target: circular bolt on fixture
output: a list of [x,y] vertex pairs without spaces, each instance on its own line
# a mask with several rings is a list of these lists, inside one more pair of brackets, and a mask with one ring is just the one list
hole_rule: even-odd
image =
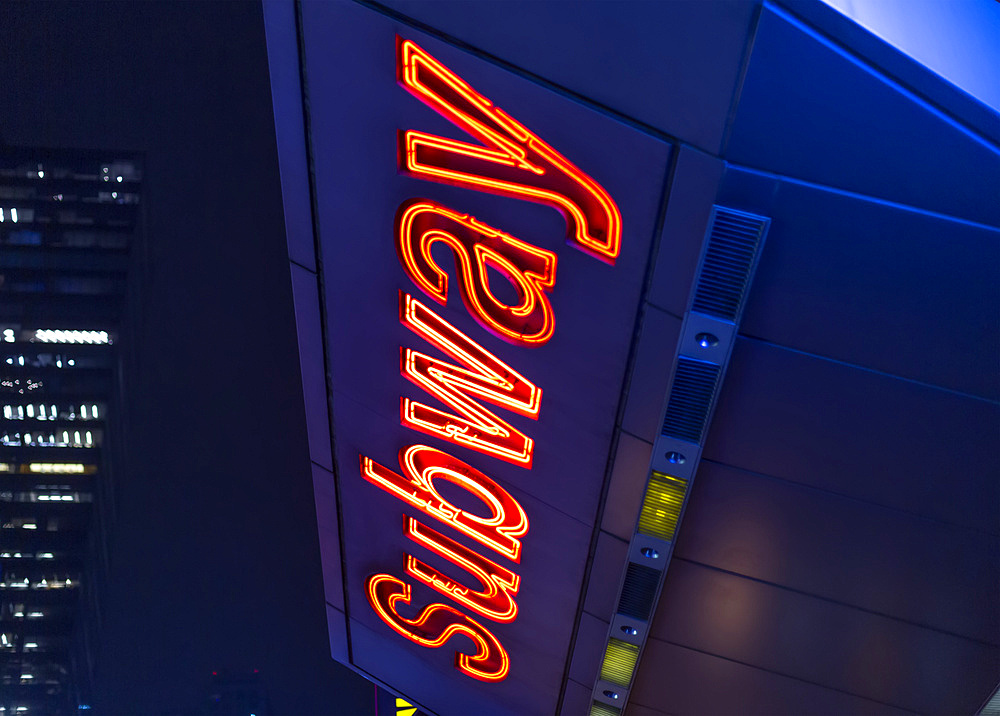
[[676,451],[667,452],[665,456],[669,463],[676,464],[683,464],[686,460],[686,456]]
[[718,337],[713,334],[705,332],[703,332],[696,335],[696,341],[700,347],[705,348],[716,347],[719,343]]
[[641,550],[641,554],[647,558],[656,559],[660,557],[658,551],[650,547],[646,547]]

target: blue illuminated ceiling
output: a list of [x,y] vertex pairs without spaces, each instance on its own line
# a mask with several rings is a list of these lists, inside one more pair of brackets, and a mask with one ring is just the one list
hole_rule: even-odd
[[879,0],[875,2],[859,2],[855,0],[822,0],[861,26],[996,111],[1000,113],[1000,4],[991,0],[957,0],[950,2],[935,0]]

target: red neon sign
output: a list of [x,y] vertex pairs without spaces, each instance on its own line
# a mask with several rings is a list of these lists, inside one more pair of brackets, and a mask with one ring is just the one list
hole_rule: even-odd
[[401,423],[405,426],[522,466],[530,468],[533,455],[534,441],[467,395],[472,394],[525,416],[537,419],[542,391],[515,371],[409,295],[400,292],[400,321],[412,331],[468,368],[461,368],[438,360],[408,348],[401,348],[401,372],[405,377],[455,410],[458,416],[401,396]]
[[[585,173],[412,42],[397,38],[397,80],[403,88],[483,144],[470,144],[412,130],[398,133],[400,165],[411,176],[550,205],[563,212],[572,245],[612,265],[620,252],[622,224],[619,210],[606,191]],[[411,199],[398,208],[394,233],[397,255],[407,276],[427,295],[446,306],[450,277],[432,257],[432,246],[441,242],[453,253],[462,301],[471,316],[484,328],[507,342],[528,347],[541,346],[554,336],[555,317],[548,295],[555,287],[557,255],[520,240],[473,217],[427,199]],[[456,366],[409,348],[400,348],[401,374],[455,412],[450,413],[404,397],[399,400],[402,425],[529,469],[535,442],[478,402],[484,401],[535,420],[539,417],[542,390],[501,360],[408,294],[399,291],[400,323],[457,362]],[[489,476],[457,458],[427,445],[412,445],[399,451],[401,475],[359,454],[360,472],[365,480],[517,564],[529,520],[518,501]],[[382,620],[399,635],[423,647],[442,648],[455,633],[471,638],[477,650],[473,656],[456,652],[456,669],[482,681],[503,681],[510,669],[509,657],[493,632],[449,604],[427,604],[414,619],[402,616],[396,606],[411,604],[411,586],[390,574],[374,574],[365,582],[368,601]],[[410,541],[465,570],[482,588],[473,589],[406,552],[405,569],[409,575],[470,611],[503,624],[516,620],[520,575],[462,544],[404,514],[404,532]],[[489,509],[486,517],[468,512],[443,498],[434,485],[439,478],[465,490]],[[514,305],[498,299],[490,284],[490,269],[501,274],[518,293]]]
[[386,574],[374,574],[367,579],[366,588],[368,601],[384,622],[402,636],[420,645],[433,648],[442,647],[454,634],[461,634],[471,638],[477,648],[476,654],[472,656],[456,651],[455,665],[457,669],[470,677],[484,681],[499,681],[505,679],[509,671],[509,657],[501,644],[491,632],[472,618],[447,605],[436,603],[425,606],[416,618],[408,619],[400,615],[396,607],[397,603],[411,604],[411,587],[394,576]]
[[[543,344],[551,338],[555,324],[552,308],[545,293],[554,287],[557,258],[555,254],[519,240],[475,219],[431,201],[418,199],[404,203],[397,214],[396,229],[397,254],[407,274],[421,290],[441,304],[445,304],[448,296],[448,275],[433,261],[431,246],[438,241],[452,249],[461,278],[460,291],[467,310],[482,326],[504,340],[528,346]],[[511,306],[499,301],[490,289],[487,266],[497,269],[518,291],[521,301],[519,305]]]
[[[491,478],[451,455],[424,445],[412,445],[400,451],[399,461],[404,477],[362,455],[360,461],[361,474],[368,481],[416,508],[516,562],[520,560],[521,541],[517,539],[528,532],[528,519],[521,505],[505,490]],[[465,511],[441,497],[434,485],[435,479],[442,479],[466,490],[490,508],[491,516],[486,518]]]
[[397,38],[397,80],[402,87],[454,124],[482,142],[485,146],[466,143],[412,130],[401,133],[401,162],[404,170],[416,177],[547,204],[559,209],[567,220],[569,240],[587,253],[612,264],[620,252],[622,221],[617,205],[600,185],[523,125],[519,123],[413,42]]
[[404,519],[404,531],[409,538],[464,569],[482,583],[485,591],[475,591],[448,577],[411,555],[406,554],[406,571],[410,574],[434,589],[490,619],[501,622],[512,622],[517,616],[517,606],[513,598],[519,588],[519,576],[461,544],[424,525],[407,515]]

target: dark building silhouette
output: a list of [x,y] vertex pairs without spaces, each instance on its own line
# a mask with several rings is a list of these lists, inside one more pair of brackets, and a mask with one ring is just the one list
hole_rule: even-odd
[[269,705],[265,689],[260,678],[259,671],[254,670],[250,672],[213,672],[209,692],[207,707],[205,713],[215,716],[243,716],[250,713],[256,716],[266,716],[272,712]]
[[0,156],[0,442],[0,713],[76,713],[89,706],[89,683],[93,667],[92,648],[101,620],[100,585],[107,571],[106,535],[113,512],[113,436],[120,432],[115,420],[119,328],[124,300],[129,249],[137,224],[141,171],[138,158],[114,152],[86,152],[27,148],[2,148]]

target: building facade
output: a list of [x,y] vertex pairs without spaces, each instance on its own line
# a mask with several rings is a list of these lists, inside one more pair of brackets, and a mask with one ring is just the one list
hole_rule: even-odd
[[[388,2],[264,3],[283,195],[333,656],[430,713],[565,714],[974,712],[1000,682],[998,430],[1000,107],[977,71],[943,64],[904,27],[857,21],[824,2],[585,3]],[[969,21],[936,25],[956,43],[1000,36],[996,5],[968,3]]]
[[128,253],[137,226],[141,175],[139,158],[122,154],[3,146],[0,150],[0,366],[3,375],[0,426],[0,660],[2,664],[0,713],[72,714],[88,706],[94,644],[101,620],[100,587],[108,568],[105,536],[114,515],[114,440],[121,432],[116,420],[119,330],[125,296]]

